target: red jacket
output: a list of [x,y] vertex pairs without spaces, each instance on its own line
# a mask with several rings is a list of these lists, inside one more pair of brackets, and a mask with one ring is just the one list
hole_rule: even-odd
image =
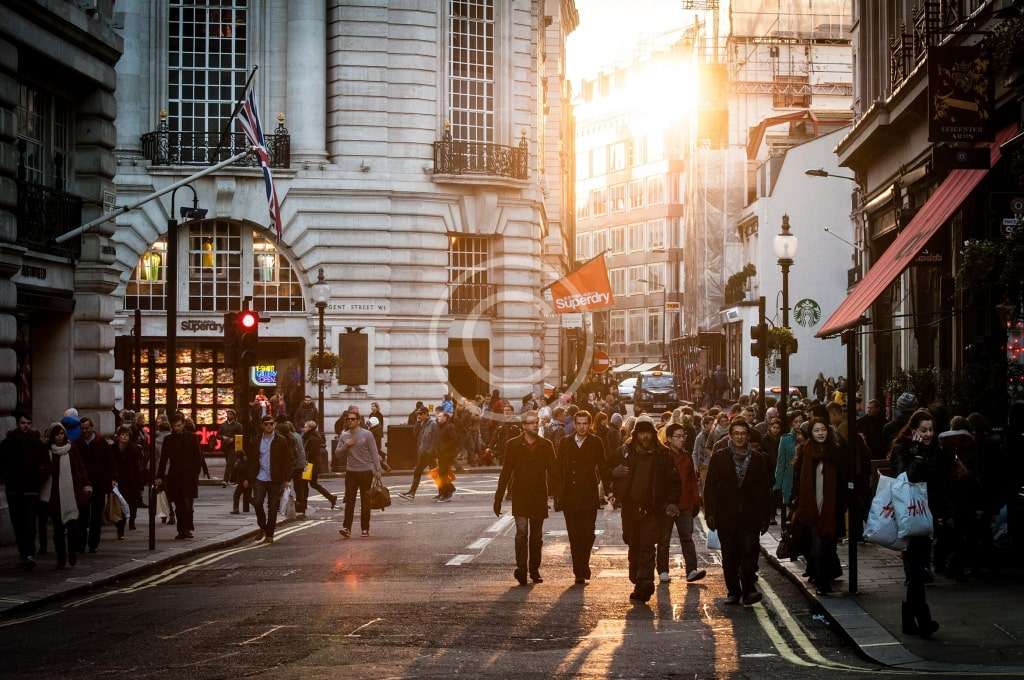
[[689,511],[695,515],[701,505],[701,501],[697,476],[693,466],[692,457],[684,452],[671,451],[681,482],[681,493],[677,504],[680,510]]

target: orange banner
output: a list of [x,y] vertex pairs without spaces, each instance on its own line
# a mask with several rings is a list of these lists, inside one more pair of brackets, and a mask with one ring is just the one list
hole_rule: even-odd
[[594,258],[575,271],[557,281],[550,286],[554,311],[559,314],[598,310],[610,307],[614,301],[605,261],[603,254]]

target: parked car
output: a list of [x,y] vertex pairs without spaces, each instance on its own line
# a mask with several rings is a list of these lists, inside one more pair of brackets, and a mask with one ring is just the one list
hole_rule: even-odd
[[621,381],[618,385],[618,398],[625,403],[630,403],[633,399],[637,377],[630,377]]
[[672,410],[680,406],[679,386],[674,374],[666,371],[645,371],[638,376],[633,397],[634,413],[646,412],[650,414],[659,414],[665,411]]

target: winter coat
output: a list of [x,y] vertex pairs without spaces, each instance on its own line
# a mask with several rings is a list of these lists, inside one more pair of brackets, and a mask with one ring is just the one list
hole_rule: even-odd
[[[85,487],[91,486],[86,467],[79,453],[72,448],[68,453],[72,475],[72,483],[75,500],[75,504],[80,507],[88,502],[90,495],[86,492]],[[59,482],[60,472],[60,456],[54,455],[47,451],[46,456],[48,460],[47,464],[48,474],[51,480],[51,487],[48,507],[51,513],[59,515],[61,511]]]
[[[796,508],[793,519],[795,523],[810,528],[820,537],[834,540],[842,537],[844,533],[847,490],[847,479],[846,468],[839,449],[829,440],[823,446],[811,441],[805,441],[801,446],[798,453],[799,462],[794,501]],[[822,464],[822,505],[819,511],[817,503],[817,467]]]
[[928,502],[934,517],[946,517],[950,515],[951,500],[949,496],[949,483],[948,470],[944,471],[941,464],[942,454],[938,444],[938,438],[934,438],[928,446],[905,438],[897,440],[890,454],[889,461],[896,474],[905,473],[910,483],[927,482]]
[[94,494],[106,494],[110,493],[116,472],[114,456],[111,445],[102,437],[94,433],[92,441],[87,443],[83,436],[72,443],[73,449],[77,451],[85,464]]
[[312,462],[315,468],[319,471],[324,471],[327,467],[327,455],[325,445],[323,439],[317,430],[310,430],[303,433],[302,438],[307,462]]
[[888,442],[885,440],[883,432],[885,425],[882,415],[871,415],[865,414],[856,420],[857,431],[863,435],[871,456],[872,460],[884,459],[888,453]]
[[[617,478],[615,483],[616,497],[622,504],[624,519],[644,516],[650,514],[664,516],[666,505],[678,503],[681,492],[681,482],[672,456],[667,448],[654,441],[650,449],[642,449],[637,439],[633,440],[623,447],[623,455],[620,463],[626,467],[626,474]],[[653,466],[649,476],[649,487],[638,490],[637,485],[642,466],[648,464]]]
[[731,447],[727,446],[713,454],[708,467],[708,475],[704,489],[704,510],[709,528],[727,532],[757,532],[767,528],[773,508],[768,480],[769,476],[767,457],[752,448],[749,454],[750,458],[742,485],[738,483]]
[[436,421],[429,417],[425,422],[415,424],[415,433],[417,445],[417,457],[436,457],[438,441],[438,426]]
[[598,486],[599,481],[604,482],[606,489],[610,483],[610,476],[603,443],[599,437],[591,434],[584,439],[582,446],[577,446],[575,438],[563,438],[557,453],[558,471],[562,487],[556,491],[556,510],[589,510],[602,506],[602,500]]
[[293,431],[290,436],[295,454],[293,462],[293,471],[300,472],[304,470],[307,463],[307,459],[305,447],[302,435],[300,433]]
[[29,495],[38,494],[43,483],[48,476],[47,449],[38,432],[33,430],[23,433],[15,427],[0,444],[0,479],[4,484],[8,495]]
[[789,505],[793,497],[794,485],[794,465],[796,454],[796,435],[791,432],[787,432],[780,438],[774,476],[773,490],[781,493],[784,505]]
[[140,495],[144,484],[141,470],[143,455],[141,448],[137,444],[129,443],[123,450],[115,444],[112,448],[115,464],[115,472],[114,477],[122,494],[126,498],[134,498]]
[[164,440],[158,468],[157,477],[163,480],[163,487],[171,501],[198,497],[198,478],[203,465],[202,455],[196,435],[188,432],[176,433],[172,432]]
[[437,445],[437,454],[439,459],[450,460],[454,460],[457,454],[458,434],[454,423],[450,420],[443,425],[438,424]]
[[680,481],[681,489],[678,502],[676,504],[680,509],[695,515],[700,507],[701,501],[698,477],[693,465],[692,456],[684,450],[679,452],[670,449]]
[[549,441],[539,437],[530,445],[524,435],[508,440],[502,468],[494,498],[495,509],[499,511],[501,503],[510,484],[514,478],[511,494],[512,498],[512,512],[514,516],[535,519],[543,519],[548,517],[548,497],[557,494],[561,487],[561,481],[553,447]]
[[[294,467],[294,449],[292,443],[282,435],[275,432],[270,447],[270,477],[272,483],[283,483],[291,480]],[[262,436],[258,435],[247,440],[246,455],[248,470],[246,477],[251,483],[256,480],[260,470],[260,444]]]
[[318,410],[316,404],[311,404],[307,407],[303,401],[298,407],[293,415],[292,422],[297,429],[303,428],[308,421],[318,422]]

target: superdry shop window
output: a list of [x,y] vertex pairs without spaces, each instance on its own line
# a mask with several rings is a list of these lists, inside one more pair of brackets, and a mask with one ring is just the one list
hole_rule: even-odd
[[[219,449],[219,442],[214,435],[220,423],[224,422],[228,409],[248,408],[260,388],[264,389],[268,395],[280,389],[285,401],[285,412],[290,415],[299,404],[305,391],[303,365],[304,341],[300,339],[261,339],[256,362],[249,372],[246,395],[236,395],[234,390],[235,368],[225,364],[224,344],[219,339],[180,341],[177,353],[177,367],[174,385],[178,410],[194,420],[204,451],[209,452]],[[140,402],[142,411],[154,408],[158,413],[166,409],[169,380],[164,341],[150,339],[142,342]],[[124,340],[124,362],[119,368],[131,372],[130,337]]]

